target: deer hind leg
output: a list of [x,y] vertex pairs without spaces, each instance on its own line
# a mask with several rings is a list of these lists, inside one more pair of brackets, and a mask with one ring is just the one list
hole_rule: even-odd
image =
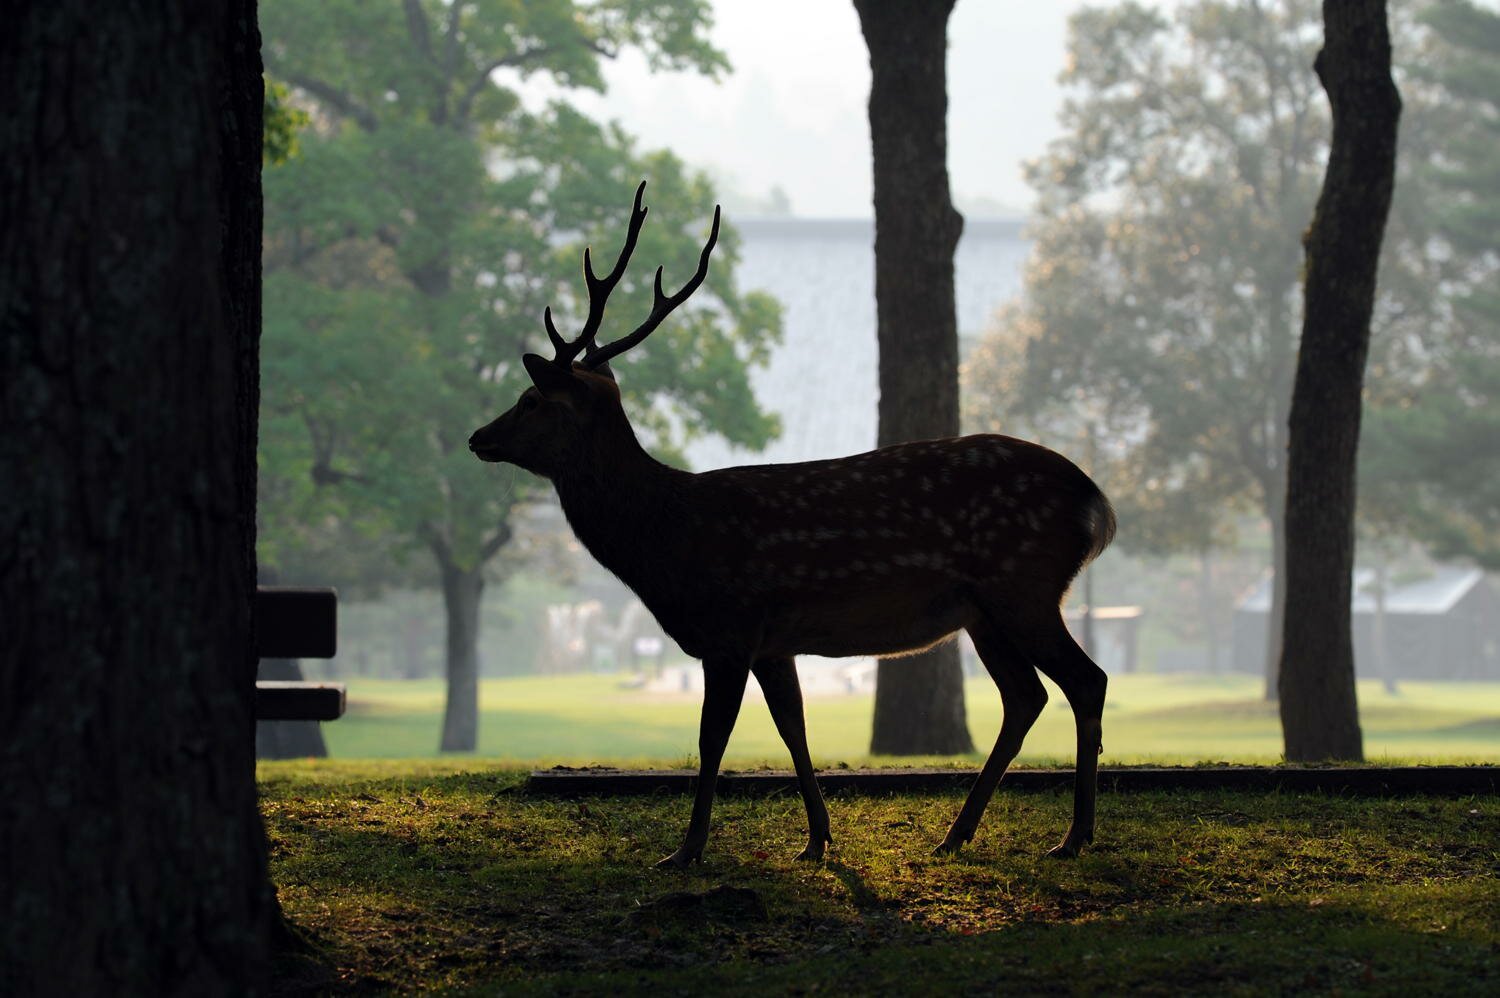
[[823,859],[826,845],[832,843],[827,809],[816,781],[807,743],[802,696],[793,657],[775,657],[758,659],[750,666],[763,692],[773,720],[791,755],[801,794],[807,812],[809,837],[807,847],[795,858],[799,860],[816,861]]
[[1025,737],[1047,702],[1047,694],[1034,669],[1000,629],[987,621],[982,621],[968,628],[980,658],[1000,691],[1003,708],[1003,720],[997,740],[965,802],[935,854],[954,853],[972,839],[986,807],[1005,772],[1017,754]]
[[660,861],[656,866],[684,869],[701,858],[708,837],[713,799],[719,767],[742,702],[748,675],[748,665],[742,660],[731,658],[704,660],[705,695],[700,721],[699,751],[700,767],[690,821],[683,843],[674,853]]
[[1096,808],[1098,757],[1102,749],[1102,713],[1107,683],[1107,676],[1078,645],[1057,612],[1032,640],[1022,643],[1037,668],[1056,683],[1067,698],[1074,714],[1077,736],[1073,821],[1065,837],[1048,855],[1059,858],[1075,857],[1085,845],[1093,842]]

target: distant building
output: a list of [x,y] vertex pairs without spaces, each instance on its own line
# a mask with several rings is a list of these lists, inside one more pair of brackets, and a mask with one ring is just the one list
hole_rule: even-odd
[[[781,416],[783,433],[762,453],[735,449],[717,437],[694,441],[685,450],[694,471],[742,464],[791,462],[842,456],[874,448],[877,437],[878,366],[874,288],[873,223],[868,220],[784,218],[734,219],[742,237],[742,253],[737,275],[741,290],[763,289],[783,303],[784,337],[767,367],[751,373],[756,396],[763,407]],[[955,256],[955,293],[962,354],[982,335],[996,309],[1020,290],[1023,265],[1030,248],[1019,219],[967,219]]]
[[[1351,603],[1356,673],[1360,679],[1500,679],[1500,600],[1482,570],[1444,565],[1426,579],[1389,588],[1385,599],[1384,642],[1377,648],[1377,602],[1370,589],[1375,573],[1362,569],[1355,573],[1355,594]],[[1260,674],[1264,669],[1270,594],[1269,578],[1242,601],[1235,611],[1233,623],[1233,666],[1236,671]]]

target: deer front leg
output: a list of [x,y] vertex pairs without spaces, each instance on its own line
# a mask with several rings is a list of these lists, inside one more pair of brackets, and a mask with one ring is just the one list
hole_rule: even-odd
[[801,794],[807,812],[809,837],[807,848],[797,855],[798,860],[817,861],[823,858],[826,845],[831,844],[828,813],[816,780],[807,743],[802,695],[793,657],[760,658],[751,667],[761,687],[774,722],[791,755]]
[[749,669],[745,661],[737,658],[710,658],[704,660],[704,699],[700,722],[699,750],[700,766],[691,818],[683,843],[675,852],[658,863],[657,867],[684,869],[695,861],[700,861],[708,837],[717,773],[742,702]]

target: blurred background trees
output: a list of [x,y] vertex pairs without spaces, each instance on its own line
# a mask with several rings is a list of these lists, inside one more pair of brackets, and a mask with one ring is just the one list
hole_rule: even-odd
[[[1166,13],[1131,3],[1082,10],[1071,21],[1063,136],[1029,169],[1038,204],[1023,294],[970,360],[967,383],[971,424],[1030,426],[1070,454],[1104,456],[1094,469],[1121,510],[1120,542],[1128,549],[1203,553],[1230,540],[1247,514],[1263,520],[1275,568],[1284,564],[1285,432],[1300,320],[1301,234],[1309,223],[1328,149],[1327,104],[1310,69],[1321,39],[1318,3],[1309,0],[1264,3],[1206,0]],[[1422,21],[1404,9],[1393,25],[1407,109],[1402,122],[1400,175],[1383,259],[1366,396],[1374,412],[1362,459],[1361,511],[1381,534],[1397,531],[1472,551],[1454,536],[1482,522],[1483,508],[1455,523],[1449,489],[1481,497],[1464,479],[1496,477],[1495,453],[1474,358],[1494,355],[1497,326],[1470,322],[1462,314],[1493,268],[1494,253],[1443,220],[1446,210],[1489,235],[1471,204],[1475,190],[1495,190],[1494,81],[1457,83],[1464,62],[1438,26],[1457,16],[1486,22],[1486,12],[1441,4]],[[1274,572],[1266,693],[1274,697],[1283,572]],[[1492,171],[1484,178],[1457,165],[1483,163]]]
[[[592,121],[568,106],[567,91],[602,86],[598,63],[632,47],[658,66],[719,73],[726,62],[704,39],[706,5],[697,0],[515,3],[492,0],[371,4],[342,0],[269,0],[260,8],[267,69],[311,115],[298,154],[266,175],[264,386],[261,456],[265,561],[290,566],[320,543],[334,564],[360,560],[365,553],[417,552],[425,564],[382,569],[360,577],[393,580],[412,574],[437,582],[445,598],[448,693],[441,749],[472,750],[477,733],[478,599],[514,534],[512,519],[537,488],[523,473],[482,465],[466,451],[467,434],[511,405],[526,383],[519,356],[545,342],[539,315],[549,303],[565,322],[585,311],[579,259],[588,241],[606,258],[618,249],[634,186],[645,177],[652,214],[636,256],[675,274],[691,274],[714,201],[710,184],[667,152],[640,152],[620,128]],[[754,402],[745,373],[779,335],[778,310],[766,295],[735,290],[736,235],[725,227],[705,295],[615,368],[640,429],[666,452],[695,434],[718,433],[748,447],[763,445],[777,426]],[[649,267],[623,281],[611,304],[616,322],[649,310]],[[514,84],[545,76],[561,96],[534,108],[523,103]]]
[[[844,394],[837,405],[807,407],[790,438],[811,438],[859,407],[877,408],[855,385],[876,345],[858,227],[811,219],[831,210],[806,198],[797,173],[741,191],[733,161],[704,160],[717,185],[666,152],[643,152],[620,127],[583,115],[611,60],[678,70],[672,88],[723,75],[727,61],[708,41],[709,0],[501,3],[265,1],[261,12],[269,73],[266,262],[265,398],[261,440],[261,557],[288,581],[338,584],[348,598],[350,651],[335,669],[409,677],[447,667],[454,679],[445,746],[472,744],[477,601],[487,582],[485,673],[529,672],[555,612],[577,624],[603,588],[569,552],[560,519],[545,518],[546,489],[511,468],[485,468],[466,455],[462,438],[510,404],[521,384],[516,357],[543,344],[538,313],[549,303],[577,322],[581,247],[590,240],[605,260],[617,249],[634,183],[650,180],[641,272],[620,288],[610,317],[627,322],[647,308],[641,280],[660,261],[671,276],[691,271],[713,201],[724,200],[727,219],[764,216],[724,236],[697,306],[621,361],[627,404],[662,456],[679,457],[696,436],[719,433],[749,447],[768,439],[776,420],[755,403],[746,369],[776,350],[778,309],[765,295],[739,292],[736,277],[785,297],[789,328],[835,368],[818,368],[804,358],[755,374],[768,399]],[[1055,446],[1100,479],[1121,511],[1118,544],[1080,579],[1071,609],[1081,641],[1095,649],[1094,604],[1141,611],[1139,660],[1147,670],[1244,668],[1241,631],[1262,629],[1265,661],[1277,661],[1278,618],[1259,626],[1263,567],[1280,561],[1285,426],[1301,316],[1302,244],[1328,149],[1328,106],[1310,67],[1323,35],[1316,0],[1195,0],[1177,5],[1104,2],[1077,12],[1069,30],[1061,136],[1028,169],[1036,203],[1022,239],[1018,220],[971,219],[970,234],[997,246],[957,266],[965,430],[1015,433]],[[1361,593],[1375,600],[1435,572],[1424,552],[1498,565],[1500,441],[1493,402],[1500,383],[1499,225],[1500,37],[1493,8],[1458,1],[1394,6],[1395,72],[1405,100],[1397,183],[1380,274],[1360,458]],[[623,660],[612,652],[540,657],[581,670]],[[975,343],[983,312],[1010,294],[1027,251],[1023,287]],[[760,161],[828,159],[828,149],[765,149]],[[702,126],[736,112],[712,101],[682,114]],[[1101,623],[1097,643],[1109,655],[1121,625]],[[975,125],[953,119],[951,159]],[[851,8],[847,27],[861,64],[868,58]],[[853,155],[838,166],[857,188]]]
[[1398,180],[1395,209],[1420,213],[1420,229],[1410,217],[1405,224],[1432,239],[1447,258],[1428,294],[1437,295],[1442,321],[1419,344],[1427,362],[1401,383],[1401,390],[1383,394],[1367,415],[1364,488],[1386,520],[1425,542],[1440,556],[1473,558],[1490,569],[1500,568],[1500,334],[1500,74],[1500,13],[1461,0],[1424,6],[1414,27],[1429,29],[1425,39],[1409,47],[1422,57],[1413,61],[1404,88],[1427,97],[1420,111],[1422,132],[1405,142],[1406,170]]

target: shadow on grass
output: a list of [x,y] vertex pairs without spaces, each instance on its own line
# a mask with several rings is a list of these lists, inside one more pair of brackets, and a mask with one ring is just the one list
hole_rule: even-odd
[[833,810],[838,848],[822,865],[793,862],[805,832],[796,798],[721,801],[707,865],[680,874],[651,867],[675,842],[687,814],[683,797],[541,801],[511,792],[516,774],[449,774],[350,787],[276,787],[263,804],[273,851],[273,874],[289,917],[317,937],[343,974],[340,989],[745,994],[817,989],[859,993],[1157,993],[1346,991],[1463,994],[1493,990],[1497,948],[1496,814],[1491,803],[1432,800],[1366,802],[1307,795],[1143,795],[1107,802],[1101,845],[1075,862],[1049,861],[1040,854],[1066,824],[1067,793],[997,798],[975,844],[955,858],[928,856],[962,794],[846,798]]
[[969,993],[1048,994],[1370,993],[1436,995],[1492,993],[1497,982],[1493,945],[1381,918],[1356,905],[1326,903],[1316,906],[1238,902],[1206,906],[1190,912],[1129,913],[1074,924],[1031,920],[968,935],[914,927],[879,940],[851,935],[813,953],[785,953],[782,958],[630,974],[569,973],[531,984],[535,991],[564,993],[607,984],[619,994],[659,992],[733,994],[790,993]]

